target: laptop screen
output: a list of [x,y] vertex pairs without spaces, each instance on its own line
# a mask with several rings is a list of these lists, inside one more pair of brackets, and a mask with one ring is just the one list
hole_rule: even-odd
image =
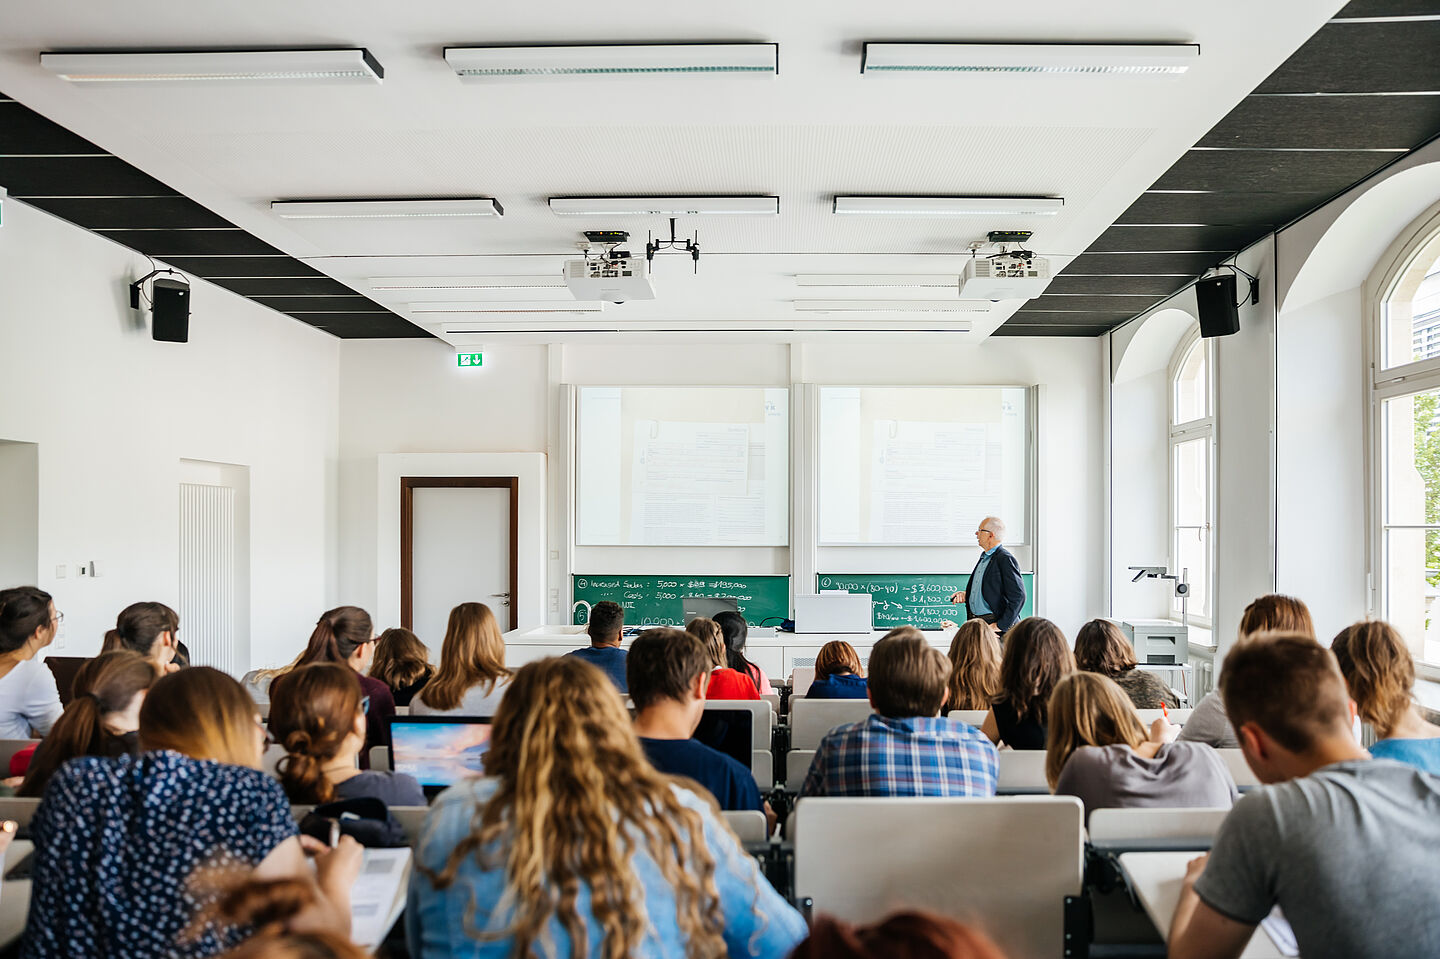
[[712,619],[720,612],[739,612],[738,601],[731,597],[710,597],[686,596],[681,599],[683,622],[687,623],[696,618],[708,618]]
[[465,778],[483,775],[483,757],[490,744],[491,718],[419,717],[394,717],[390,722],[392,769],[415,777],[424,787],[447,787]]
[[692,738],[734,758],[749,770],[752,760],[754,714],[748,710],[738,709],[707,709],[703,713],[700,723]]

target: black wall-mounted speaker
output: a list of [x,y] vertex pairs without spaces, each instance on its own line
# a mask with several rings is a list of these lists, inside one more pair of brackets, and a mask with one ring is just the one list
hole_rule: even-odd
[[1236,278],[1233,273],[1200,280],[1195,286],[1198,317],[1202,338],[1231,335],[1239,332],[1239,318],[1236,303]]
[[183,280],[161,277],[153,281],[151,290],[152,304],[152,338],[157,341],[188,343],[190,288]]

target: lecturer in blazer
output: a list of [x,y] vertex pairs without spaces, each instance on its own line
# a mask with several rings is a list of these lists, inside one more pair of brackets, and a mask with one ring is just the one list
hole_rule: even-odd
[[1004,521],[990,515],[981,522],[975,535],[982,554],[970,576],[966,591],[954,592],[950,602],[966,604],[967,618],[979,618],[993,624],[1002,635],[1020,619],[1026,596],[1017,559],[1002,546],[1005,530]]

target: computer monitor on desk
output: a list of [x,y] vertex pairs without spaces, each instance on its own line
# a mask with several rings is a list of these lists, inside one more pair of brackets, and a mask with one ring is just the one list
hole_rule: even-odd
[[732,597],[714,597],[686,596],[681,599],[683,614],[683,622],[688,623],[697,618],[705,618],[712,619],[721,612],[730,612],[739,613],[738,600]]

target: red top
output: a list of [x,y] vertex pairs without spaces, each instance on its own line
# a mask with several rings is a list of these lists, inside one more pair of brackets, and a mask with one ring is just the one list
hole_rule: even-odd
[[760,700],[761,696],[753,680],[749,677],[731,668],[720,668],[712,671],[706,698],[710,700]]

